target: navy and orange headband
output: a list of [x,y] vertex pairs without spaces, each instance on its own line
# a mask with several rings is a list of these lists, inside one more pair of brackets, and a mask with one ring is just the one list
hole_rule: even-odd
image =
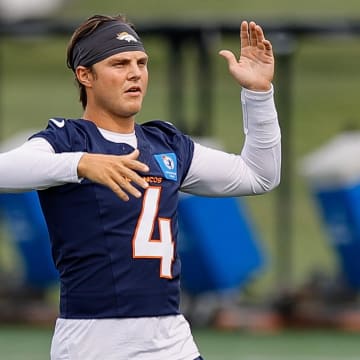
[[88,67],[109,57],[118,53],[130,51],[141,51],[145,52],[144,47],[138,34],[128,24],[115,20],[104,23],[89,35],[79,40],[74,47],[71,58],[71,67],[74,72],[78,66],[83,66]]

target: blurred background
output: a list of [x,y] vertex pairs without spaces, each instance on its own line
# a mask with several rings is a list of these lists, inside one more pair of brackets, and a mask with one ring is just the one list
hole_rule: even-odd
[[[283,173],[281,186],[267,195],[209,203],[208,199],[182,198],[180,210],[182,231],[180,247],[184,261],[184,310],[195,327],[195,335],[206,359],[356,359],[360,352],[357,335],[360,328],[358,294],[360,283],[360,221],[358,181],[360,177],[360,167],[355,163],[360,152],[358,96],[360,92],[360,3],[356,0],[287,2],[283,0],[246,2],[229,0],[198,2],[137,1],[55,0],[0,0],[0,142],[3,151],[26,139],[27,135],[46,126],[48,119],[55,116],[78,118],[82,112],[72,74],[65,65],[66,46],[71,32],[85,18],[94,14],[126,14],[143,37],[149,56],[150,85],[138,123],[153,119],[168,120],[199,140],[232,152],[240,152],[243,140],[239,88],[228,73],[225,61],[216,54],[223,48],[239,51],[238,28],[242,20],[254,20],[263,26],[267,37],[273,42],[276,58],[275,98],[283,134]],[[58,292],[56,274],[52,268],[46,236],[35,198],[31,195],[12,197],[0,195],[0,359],[47,359],[53,321],[56,316]],[[221,229],[227,227],[227,238],[220,245],[213,239],[218,230],[209,219],[217,215]],[[213,260],[195,269],[193,260],[202,256]],[[209,225],[197,232],[196,221]],[[195,214],[193,220],[186,217],[189,212]],[[200,209],[208,209],[202,218]],[[230,257],[225,244],[232,248]],[[22,346],[14,348],[21,338]]]

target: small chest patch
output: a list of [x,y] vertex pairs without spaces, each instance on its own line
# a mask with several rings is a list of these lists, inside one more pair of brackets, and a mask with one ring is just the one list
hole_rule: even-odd
[[154,156],[162,171],[166,179],[174,181],[177,181],[177,159],[175,153],[163,153],[165,154],[160,154],[154,155]]

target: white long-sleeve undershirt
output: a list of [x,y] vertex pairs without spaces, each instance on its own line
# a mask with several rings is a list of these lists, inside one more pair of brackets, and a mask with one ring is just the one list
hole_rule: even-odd
[[182,185],[182,191],[194,194],[208,196],[237,196],[263,193],[272,189],[278,185],[280,180],[281,154],[281,137],[276,110],[273,97],[273,88],[267,92],[256,92],[244,89],[241,93],[244,132],[246,136],[244,145],[240,155],[232,154],[209,148],[196,144],[192,162],[186,178]]
[[[231,154],[203,146],[195,142],[193,159],[187,175],[181,187],[182,191],[193,194],[209,196],[236,196],[262,193],[273,188],[279,183],[281,156],[280,131],[273,96],[273,88],[267,92],[255,92],[243,89],[241,95],[244,129],[246,137],[244,145],[240,155]],[[56,153],[50,144],[44,138],[34,138],[14,149],[0,154],[0,192],[17,192],[43,189],[67,183],[76,183],[81,181],[77,174],[77,167],[83,152]],[[131,136],[113,133],[99,129],[104,137],[116,142],[127,142],[131,145],[136,147],[136,135]]]
[[0,192],[20,192],[34,190],[39,190],[68,183],[74,183],[79,182],[77,171],[78,162],[83,154],[83,152],[55,153],[53,148],[44,138],[34,138],[14,149],[0,154]]

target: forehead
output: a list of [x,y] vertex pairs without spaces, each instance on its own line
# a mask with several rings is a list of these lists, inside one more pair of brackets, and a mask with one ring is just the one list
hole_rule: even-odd
[[110,62],[122,60],[133,60],[146,59],[149,57],[148,56],[145,52],[141,51],[127,51],[125,52],[121,52],[113,55],[103,60],[103,62]]

